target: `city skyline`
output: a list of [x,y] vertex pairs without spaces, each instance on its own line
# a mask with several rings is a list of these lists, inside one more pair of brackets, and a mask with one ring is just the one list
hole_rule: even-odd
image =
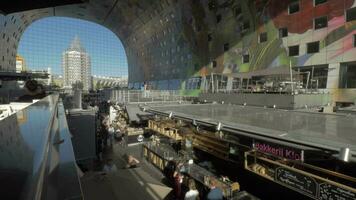
[[[49,17],[35,22],[25,31],[20,41],[17,54],[21,55],[26,62],[27,68],[31,70],[43,70],[51,67],[53,74],[62,75],[62,68],[61,64],[62,60],[62,52],[66,50],[72,39],[76,36],[80,37],[82,43],[86,48],[87,52],[91,55],[92,67],[92,75],[102,76],[127,77],[128,75],[126,54],[122,44],[118,37],[108,29],[98,24],[78,19],[63,17]],[[53,35],[60,35],[60,38],[53,38]]]

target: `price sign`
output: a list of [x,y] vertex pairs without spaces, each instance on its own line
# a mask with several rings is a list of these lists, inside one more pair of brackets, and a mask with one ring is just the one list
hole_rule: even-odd
[[286,168],[280,167],[276,169],[275,174],[275,181],[280,183],[281,184],[291,188],[311,197],[315,198],[317,195],[317,189],[318,185],[315,179],[311,177],[305,175],[288,169]]

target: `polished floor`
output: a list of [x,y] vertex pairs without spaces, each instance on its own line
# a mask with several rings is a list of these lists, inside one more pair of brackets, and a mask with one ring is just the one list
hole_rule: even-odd
[[[101,199],[106,200],[152,200],[171,199],[171,188],[163,183],[164,181],[164,176],[158,170],[141,159],[140,152],[141,154],[141,145],[136,145],[123,148],[120,144],[115,144],[112,149],[109,149],[104,155],[105,159],[109,158],[113,159],[118,171],[110,175],[103,177],[98,176],[96,172],[88,172],[81,179],[84,196],[84,199],[89,200],[97,200]],[[132,169],[123,169],[127,162],[122,158],[125,153],[133,155],[140,160],[140,167]]]

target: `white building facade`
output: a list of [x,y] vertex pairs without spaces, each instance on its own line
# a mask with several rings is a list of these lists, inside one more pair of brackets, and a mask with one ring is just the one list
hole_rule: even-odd
[[62,57],[63,77],[64,89],[73,89],[73,84],[81,83],[84,91],[88,91],[92,89],[91,70],[91,66],[90,57],[83,47],[81,46],[80,42],[79,37],[76,36],[72,42],[69,48],[63,53]]

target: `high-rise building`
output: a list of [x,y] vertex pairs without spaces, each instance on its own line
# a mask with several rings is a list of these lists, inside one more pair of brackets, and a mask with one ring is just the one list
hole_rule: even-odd
[[81,44],[78,36],[76,36],[72,42],[69,48],[64,52],[63,51],[62,60],[63,72],[64,88],[69,89],[73,89],[73,87],[81,88],[85,91],[89,91],[92,87],[91,80],[91,68],[90,57],[86,51]]

